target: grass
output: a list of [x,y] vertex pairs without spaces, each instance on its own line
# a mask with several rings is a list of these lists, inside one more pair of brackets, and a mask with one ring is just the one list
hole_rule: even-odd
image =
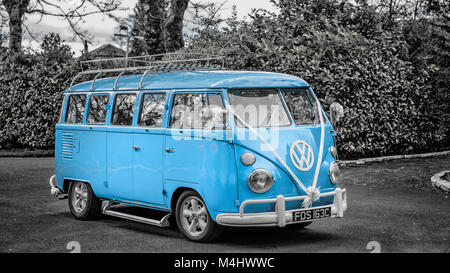
[[53,157],[54,155],[54,150],[38,150],[18,149],[13,149],[9,150],[0,150],[0,157]]

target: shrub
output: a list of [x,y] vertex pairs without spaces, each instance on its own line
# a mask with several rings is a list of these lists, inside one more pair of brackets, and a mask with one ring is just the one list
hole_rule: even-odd
[[0,113],[0,148],[19,148],[44,149],[52,147],[54,143],[54,128],[59,116],[63,95],[63,91],[68,85],[78,69],[69,46],[61,45],[60,37],[52,33],[45,37],[41,46],[42,52],[22,53],[18,55],[7,56],[0,66]]
[[328,0],[314,1],[275,1],[280,9],[279,13],[273,14],[263,11],[254,12],[249,23],[240,23],[240,28],[219,30],[202,33],[192,41],[188,51],[201,52],[217,52],[228,57],[227,63],[230,68],[281,72],[296,75],[306,80],[315,90],[326,110],[332,102],[340,102],[345,107],[345,115],[339,125],[338,148],[342,158],[352,158],[436,151],[450,148],[448,127],[449,121],[448,95],[446,101],[438,94],[433,86],[433,78],[440,68],[432,63],[414,63],[409,59],[408,45],[400,28],[385,23],[381,17],[370,6],[354,6],[348,3]]

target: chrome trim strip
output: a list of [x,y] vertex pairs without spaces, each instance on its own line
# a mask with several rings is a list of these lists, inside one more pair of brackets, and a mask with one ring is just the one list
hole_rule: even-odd
[[125,213],[116,211],[110,209],[111,205],[115,204],[116,203],[110,201],[103,207],[102,212],[103,214],[112,216],[120,218],[138,222],[151,225],[162,227],[166,227],[170,225],[168,220],[170,216],[171,213],[168,214],[164,216],[161,220],[157,220],[153,219]]
[[116,200],[106,200],[114,204],[123,204],[134,205],[150,209],[155,209],[157,210],[171,212],[172,210],[167,208],[156,206],[134,201]]

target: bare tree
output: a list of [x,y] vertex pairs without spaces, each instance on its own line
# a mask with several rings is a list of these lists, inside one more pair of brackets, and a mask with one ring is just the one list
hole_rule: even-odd
[[112,12],[120,9],[121,0],[92,0],[70,1],[65,1],[65,6],[71,4],[69,8],[64,8],[61,4],[59,0],[0,0],[0,13],[3,19],[6,15],[9,22],[9,50],[12,52],[20,51],[23,37],[23,30],[28,31],[28,27],[24,24],[24,19],[26,15],[31,15],[38,14],[41,20],[43,16],[49,16],[62,18],[66,20],[76,36],[82,39],[88,39],[88,34],[80,29],[80,25],[86,16],[98,14],[105,14],[113,17]]
[[27,10],[30,0],[20,0],[16,1],[10,0],[2,0],[2,3],[5,9],[9,16],[9,49],[12,51],[16,51],[20,50],[21,46],[22,38],[22,26],[23,18]]
[[165,46],[166,52],[174,51],[184,47],[184,42],[182,32],[184,15],[189,4],[189,0],[171,0],[169,8],[169,12],[163,26],[165,34]]
[[139,35],[144,37],[144,41],[133,39],[131,48],[132,48],[131,55],[139,55],[143,52],[157,54],[165,52],[164,40],[164,36],[163,32],[164,28],[164,23],[166,15],[166,9],[167,1],[161,0],[139,0],[136,6],[132,26],[132,35],[136,36]]
[[[185,0],[139,0],[135,9],[135,14],[132,19],[132,35],[145,37],[143,42],[137,39],[132,40],[131,55],[150,54],[156,54],[175,51],[184,47],[183,27],[188,23],[194,25],[207,22],[211,23],[214,19],[206,20],[200,20],[199,18],[206,18],[219,17],[218,13],[222,8],[224,3],[220,4],[195,1]],[[192,20],[187,19],[186,17],[192,17]],[[188,16],[185,16],[188,11]]]
[[139,0],[135,9],[135,20],[132,33],[139,35],[144,37],[144,43],[135,40],[132,45],[133,53],[137,53],[143,47],[143,51],[153,54],[174,51],[184,46],[183,35],[182,37],[183,21],[184,16],[190,0]]

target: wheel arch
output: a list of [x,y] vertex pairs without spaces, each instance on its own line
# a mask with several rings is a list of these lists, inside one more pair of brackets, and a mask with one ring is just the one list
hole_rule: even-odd
[[201,194],[196,189],[189,187],[183,186],[181,186],[175,189],[175,190],[172,194],[170,200],[170,209],[174,212],[176,211],[176,207],[178,200],[182,193],[183,193],[190,190],[195,192],[201,196],[203,200],[205,200]]
[[204,190],[201,184],[197,183],[193,183],[185,182],[170,180],[166,180],[165,189],[167,196],[166,202],[166,206],[175,212],[176,203],[178,199],[183,192],[187,190],[191,190],[196,192],[202,198],[211,217],[214,221],[218,213],[217,208],[214,208],[209,199],[214,198],[214,195],[209,194],[210,192]]
[[90,181],[79,179],[68,178],[64,178],[63,181],[63,191],[66,193],[68,193],[69,189],[71,183],[76,182],[81,182],[89,184],[91,187],[92,188]]
[[190,190],[196,192],[203,200],[205,204],[207,209],[211,216],[216,215],[210,206],[209,207],[208,200],[202,191],[202,187],[198,184],[184,183],[176,185],[174,188],[170,189],[172,190],[167,189],[169,199],[167,203],[172,212],[175,212],[177,202],[182,193]]

